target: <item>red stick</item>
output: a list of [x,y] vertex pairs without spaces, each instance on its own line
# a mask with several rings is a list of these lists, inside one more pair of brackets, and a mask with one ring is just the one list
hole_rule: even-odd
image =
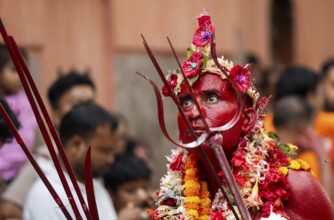
[[0,21],[0,31],[15,66],[23,86],[32,108],[37,122],[41,131],[42,135],[49,150],[57,172],[63,185],[64,185],[64,189],[68,198],[77,220],[78,219],[82,219],[77,206],[73,197],[69,186],[65,177],[53,146],[45,125],[38,110],[37,106],[31,92],[28,84],[25,77],[20,64],[16,55],[12,44],[1,20]]
[[99,217],[96,203],[94,189],[92,173],[91,166],[91,147],[90,145],[87,151],[85,161],[84,178],[86,191],[87,195],[87,199],[89,207],[90,212],[94,220],[99,220]]
[[48,180],[38,164],[37,163],[22,139],[13,123],[5,110],[2,105],[1,103],[0,106],[0,112],[2,116],[5,120],[17,142],[19,144],[26,155],[28,159],[36,171],[47,188],[57,204],[61,209],[63,213],[67,219],[72,219],[72,218],[68,212],[61,199],[56,192]]
[[70,165],[67,158],[63,147],[58,134],[44,104],[33,79],[29,70],[19,49],[15,41],[11,35],[9,38],[24,71],[24,73],[33,92],[38,104],[47,123],[49,129],[56,144],[59,153],[67,171],[75,190],[81,204],[82,208],[86,215],[87,219],[92,219],[92,217],[89,211],[85,201],[81,192],[77,181],[74,174],[73,170]]

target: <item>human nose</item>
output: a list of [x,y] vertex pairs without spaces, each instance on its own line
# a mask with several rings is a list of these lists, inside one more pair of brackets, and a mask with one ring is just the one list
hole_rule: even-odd
[[115,158],[115,157],[114,153],[110,153],[105,156],[107,156],[106,160],[107,158],[107,163],[110,165],[114,162]]
[[200,112],[202,108],[202,106],[200,100],[197,99],[198,106],[194,103],[190,112],[189,119],[192,120],[196,120],[200,118]]
[[147,201],[148,197],[148,194],[146,190],[141,188],[137,191],[137,197],[139,202],[141,203],[145,201]]

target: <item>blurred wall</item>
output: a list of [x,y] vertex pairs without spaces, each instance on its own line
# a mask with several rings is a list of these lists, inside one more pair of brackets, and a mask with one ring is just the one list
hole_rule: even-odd
[[295,29],[294,42],[295,52],[294,62],[297,64],[306,65],[318,71],[319,71],[324,60],[330,57],[334,57],[334,45],[333,41],[334,37],[334,29],[333,27],[334,15],[333,11],[334,7],[334,0],[321,0],[316,2],[311,0],[293,0],[294,11]]
[[17,0],[0,0],[0,15],[9,34],[13,35],[19,45],[26,47],[33,60],[35,70],[34,75],[39,83],[40,91],[45,100],[47,88],[56,78],[59,71],[66,72],[73,68],[82,71],[88,70],[92,72],[92,77],[98,86],[98,101],[110,109],[113,105],[112,86],[112,47],[110,34],[111,30],[111,9],[110,1],[102,0],[93,1],[87,0],[73,0],[69,1],[65,0],[50,1],[42,0],[29,0],[25,1]]

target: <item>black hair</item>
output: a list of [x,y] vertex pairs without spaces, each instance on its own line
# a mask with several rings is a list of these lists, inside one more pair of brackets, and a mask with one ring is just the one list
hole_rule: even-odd
[[73,70],[64,75],[61,75],[50,87],[48,91],[48,98],[51,105],[56,110],[59,106],[59,100],[63,95],[65,93],[69,90],[75,86],[82,85],[86,85],[90,86],[95,92],[95,86],[93,82],[87,73],[86,74],[82,74],[76,71]]
[[148,143],[147,143],[143,141],[133,137],[127,136],[126,139],[125,151],[127,154],[136,155],[136,150],[139,146],[140,147],[144,148],[145,152],[146,153],[148,158],[151,158],[152,156],[152,150]]
[[314,114],[313,108],[311,106],[303,97],[299,96],[289,96],[281,99],[277,102],[274,108],[274,115],[273,122],[275,127],[278,128],[294,128],[299,129],[298,126],[302,123],[309,123],[312,121]]
[[296,95],[304,97],[311,93],[315,93],[319,79],[319,75],[311,70],[307,68],[303,67],[296,66],[288,68],[284,71],[282,75],[278,81],[276,88],[276,100],[278,100],[284,97],[292,95]]
[[116,192],[119,187],[120,186],[125,183],[138,180],[149,180],[151,176],[151,171],[145,161],[132,154],[121,154],[116,156],[115,161],[110,167],[108,171],[104,176],[104,183],[106,188],[112,192]]
[[[6,46],[6,45],[1,43],[0,46],[0,73],[2,72],[4,67],[10,62],[11,62],[11,58]],[[21,48],[19,48],[21,52],[23,57],[26,59],[27,59],[27,54],[25,50],[26,49],[24,49],[20,47]]]
[[252,64],[256,65],[260,63],[258,57],[254,54],[247,54],[245,57],[245,64]]
[[[10,141],[13,137],[13,136],[6,122],[2,116],[1,114],[0,117],[0,140],[4,143]],[[3,98],[0,98],[0,102],[9,116],[13,123],[17,129],[20,127],[20,124],[15,115],[7,103]]]
[[109,126],[112,132],[115,132],[118,126],[118,121],[117,117],[108,112],[104,109],[96,104],[91,102],[87,102],[74,107],[64,116],[60,124],[59,131],[61,141],[65,145],[69,139],[76,135],[78,135],[84,139],[84,140],[88,141],[91,137],[96,131],[97,127],[105,125]]
[[325,62],[322,66],[321,73],[321,80],[325,79],[327,76],[330,70],[330,69],[334,67],[334,58],[332,58],[326,61]]

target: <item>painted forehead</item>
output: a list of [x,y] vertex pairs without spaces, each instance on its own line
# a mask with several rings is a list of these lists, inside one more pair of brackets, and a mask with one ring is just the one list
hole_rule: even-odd
[[[206,74],[200,76],[198,80],[196,81],[192,87],[193,91],[194,91],[195,95],[200,95],[200,93],[206,92],[215,91],[224,96],[230,96],[233,94],[233,90],[229,82],[225,79],[223,79],[219,76],[215,74],[206,73]],[[180,95],[188,94],[189,92],[187,87],[185,83],[183,83],[181,87]]]

